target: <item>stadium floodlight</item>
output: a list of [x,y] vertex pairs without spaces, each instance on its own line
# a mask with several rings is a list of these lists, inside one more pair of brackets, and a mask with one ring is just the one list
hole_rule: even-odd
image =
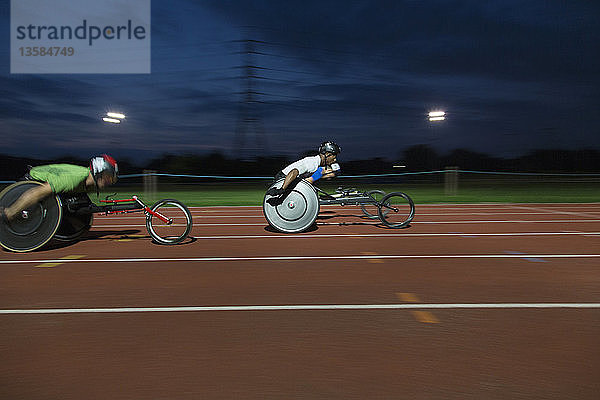
[[431,111],[433,112],[429,112],[428,116],[431,118],[434,117],[441,117],[445,116],[446,113],[443,111]]
[[444,112],[446,111],[432,111],[428,113],[429,120],[430,122],[441,121],[445,120],[446,113]]
[[120,113],[111,112],[107,112],[107,116],[112,118],[125,119],[126,116],[124,114]]
[[101,119],[105,122],[113,123],[117,124],[121,123],[121,121],[120,119],[104,117]]

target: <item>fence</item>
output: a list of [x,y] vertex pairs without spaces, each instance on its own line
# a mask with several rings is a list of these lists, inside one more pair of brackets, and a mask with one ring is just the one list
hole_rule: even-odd
[[[410,194],[417,202],[464,202],[475,201],[532,202],[541,201],[600,202],[600,174],[583,174],[480,171],[462,170],[457,167],[448,167],[443,170],[381,174],[342,175],[330,181],[322,180],[317,182],[317,186],[326,191],[332,191],[341,186],[356,188],[366,191],[374,189],[382,190],[386,192],[403,191]],[[198,204],[197,198],[208,199],[214,204],[224,203],[239,204],[241,199],[248,198],[247,204],[260,203],[266,189],[272,181],[272,176],[233,176],[170,174],[146,170],[141,174],[122,175],[115,186],[105,190],[117,192],[119,196],[125,194],[139,194],[142,187],[144,199],[152,201],[168,197],[188,197]],[[0,190],[11,181],[0,182]]]

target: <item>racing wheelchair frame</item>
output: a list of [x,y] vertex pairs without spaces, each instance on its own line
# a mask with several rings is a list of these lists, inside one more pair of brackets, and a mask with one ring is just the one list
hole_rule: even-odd
[[[415,208],[413,200],[406,194],[402,192],[393,192],[387,194],[380,190],[375,190],[364,192],[356,189],[338,188],[337,192],[331,194],[324,191],[302,179],[296,179],[281,196],[271,196],[266,193],[263,202],[263,212],[270,226],[281,232],[288,233],[293,233],[305,231],[313,225],[319,212],[321,205],[353,205],[360,206],[366,218],[371,219],[379,219],[384,226],[397,229],[407,227],[413,219],[415,214]],[[280,188],[285,180],[281,179],[274,182],[269,188]]]
[[[164,199],[157,202],[152,206],[148,206],[136,196],[119,200],[107,198],[101,201],[102,205],[95,205],[86,193],[68,193],[52,195],[21,212],[10,222],[0,222],[0,245],[6,249],[15,252],[26,252],[35,250],[45,245],[52,239],[60,241],[75,241],[89,231],[93,220],[93,214],[111,215],[124,213],[143,212],[146,217],[146,228],[155,243],[168,245],[180,243],[186,239],[192,229],[192,215],[184,204],[174,199]],[[0,205],[6,207],[11,204],[29,189],[42,184],[36,181],[23,181],[12,184],[0,192]]]

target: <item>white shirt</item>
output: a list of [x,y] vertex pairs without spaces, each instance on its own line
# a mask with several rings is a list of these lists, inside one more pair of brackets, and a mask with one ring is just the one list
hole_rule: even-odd
[[319,168],[321,162],[321,158],[318,154],[317,156],[312,156],[306,157],[291,164],[284,168],[282,172],[286,175],[294,169],[297,169],[299,172],[299,176],[302,178],[310,176]]

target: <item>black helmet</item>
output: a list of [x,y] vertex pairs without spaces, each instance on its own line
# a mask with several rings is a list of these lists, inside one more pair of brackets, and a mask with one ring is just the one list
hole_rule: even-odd
[[341,149],[339,145],[332,141],[327,141],[320,144],[319,149],[319,153],[322,154],[328,153],[332,153],[336,155],[340,153]]

